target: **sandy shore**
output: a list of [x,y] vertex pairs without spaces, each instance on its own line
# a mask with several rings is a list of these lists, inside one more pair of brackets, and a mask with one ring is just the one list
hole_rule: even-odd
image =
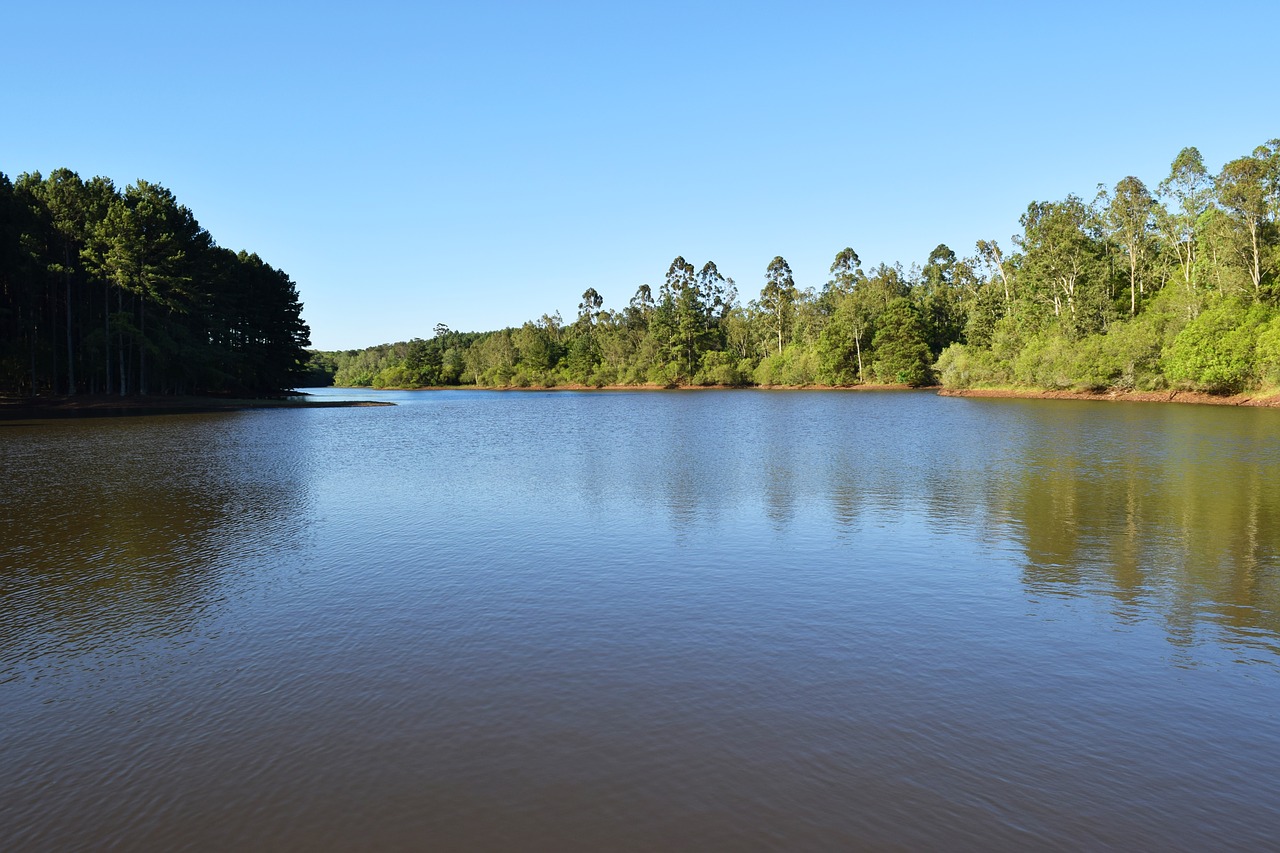
[[1241,395],[1214,395],[1201,392],[1168,390],[1151,392],[1135,391],[1085,392],[1079,391],[1052,391],[1009,389],[942,389],[937,392],[941,396],[992,398],[1054,399],[1100,401],[1180,403],[1223,406],[1280,407],[1280,395],[1261,396]]

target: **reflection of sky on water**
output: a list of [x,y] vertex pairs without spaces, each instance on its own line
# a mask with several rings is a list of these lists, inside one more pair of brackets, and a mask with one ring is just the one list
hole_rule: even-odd
[[[892,555],[913,532],[907,518],[926,518],[930,532],[985,541],[996,560],[1017,554],[1026,593],[1035,601],[1074,596],[1099,598],[1118,622],[1156,617],[1179,647],[1219,640],[1274,656],[1280,649],[1280,523],[1280,452],[1272,435],[1274,414],[1176,406],[1077,405],[1051,402],[937,400],[926,395],[745,394],[713,393],[662,396],[638,418],[631,406],[599,405],[577,396],[568,405],[582,409],[575,480],[563,483],[560,490],[590,496],[593,504],[627,503],[633,519],[665,506],[665,519],[646,518],[649,526],[665,523],[683,540],[701,535],[732,539],[744,524],[763,523],[777,535],[819,536]],[[606,438],[593,446],[587,434]]]
[[[7,658],[12,664],[40,648],[76,647],[78,635],[171,636],[187,630],[228,594],[227,577],[272,570],[312,530],[339,522],[346,528],[336,547],[360,548],[363,537],[413,541],[464,528],[671,541],[733,557],[736,547],[764,534],[784,540],[815,539],[891,558],[913,539],[954,537],[978,543],[993,562],[1016,561],[1029,600],[1098,599],[1118,623],[1156,617],[1179,647],[1220,639],[1273,657],[1280,634],[1280,583],[1277,579],[1280,463],[1270,412],[1015,401],[940,400],[927,394],[711,393],[392,394],[400,405],[392,410],[332,410],[57,423],[8,431],[2,450],[10,487],[0,499],[8,531],[0,555],[5,578]],[[942,544],[939,570],[974,571],[974,566],[949,566]]]
[[0,499],[0,653],[9,681],[0,682],[0,800],[7,808],[0,829],[44,849],[113,846],[238,850],[248,839],[275,847],[414,847],[430,836],[460,849],[512,846],[658,849],[698,832],[732,850],[772,836],[804,849],[975,847],[1020,850],[1052,837],[1086,848],[1264,846],[1280,824],[1277,758],[1277,491],[1274,413],[940,399],[926,393],[480,393],[389,393],[397,408],[284,411],[44,425],[0,437],[8,490]]

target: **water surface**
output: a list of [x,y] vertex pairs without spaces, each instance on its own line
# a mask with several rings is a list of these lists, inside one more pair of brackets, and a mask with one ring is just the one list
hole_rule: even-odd
[[982,848],[1264,849],[1280,834],[1280,453],[1275,411],[1184,406],[939,398],[927,393],[685,392],[366,392],[398,407],[291,410],[0,425],[0,849],[695,849]]

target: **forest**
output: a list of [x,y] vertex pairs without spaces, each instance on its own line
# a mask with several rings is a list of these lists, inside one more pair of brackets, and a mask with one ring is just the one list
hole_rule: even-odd
[[309,339],[296,286],[287,275],[253,254],[219,247],[186,207],[162,186],[140,179],[121,191],[106,177],[84,180],[67,168],[49,174],[23,173],[14,182],[0,172],[0,393],[18,395],[264,394],[291,388],[303,379]]
[[438,323],[430,337],[350,351],[311,352],[307,383],[388,388],[463,385],[525,387],[636,385],[775,386],[889,384],[1084,390],[1156,390],[1172,388],[1231,394],[1280,386],[1280,230],[1280,139],[1274,139],[1211,172],[1196,147],[1183,148],[1154,189],[1132,175],[1092,195],[1030,203],[1018,221],[1022,230],[1006,243],[984,238],[964,257],[940,243],[922,263],[864,266],[852,247],[835,252],[827,282],[801,288],[783,256],[768,263],[758,295],[742,303],[736,283],[709,260],[700,266],[677,256],[655,288],[643,283],[623,306],[608,309],[596,288],[586,289],[573,319],[547,313],[516,328],[465,334]]

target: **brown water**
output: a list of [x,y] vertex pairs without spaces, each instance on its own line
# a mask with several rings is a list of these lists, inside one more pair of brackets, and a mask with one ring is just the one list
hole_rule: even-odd
[[0,425],[0,849],[1027,849],[1275,849],[1280,813],[1280,413],[1204,407],[944,399],[925,393],[462,393],[373,394],[402,404],[393,409],[326,409]]

